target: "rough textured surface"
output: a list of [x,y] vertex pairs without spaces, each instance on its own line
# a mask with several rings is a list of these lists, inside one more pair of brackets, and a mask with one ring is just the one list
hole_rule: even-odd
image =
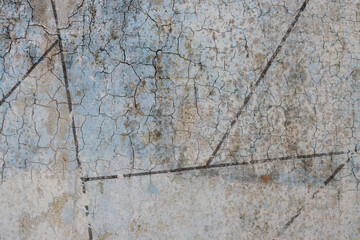
[[309,239],[360,239],[360,233],[360,157],[358,153],[360,136],[360,2],[353,0],[300,0],[212,1],[208,0],[178,1],[154,0],[150,1],[68,0],[0,0],[0,239]]

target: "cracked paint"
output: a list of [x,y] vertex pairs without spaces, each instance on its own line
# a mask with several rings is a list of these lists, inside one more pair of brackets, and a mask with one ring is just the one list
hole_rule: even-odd
[[359,196],[360,168],[359,164],[360,62],[359,28],[360,4],[352,0],[335,1],[291,0],[234,1],[110,0],[0,0],[0,239],[358,239],[360,235]]

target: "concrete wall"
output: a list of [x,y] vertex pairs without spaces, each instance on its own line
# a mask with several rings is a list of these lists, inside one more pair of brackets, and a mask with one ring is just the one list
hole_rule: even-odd
[[360,205],[359,201],[360,157],[358,152],[360,135],[360,3],[351,0],[333,1],[295,0],[219,1],[213,0],[176,1],[156,0],[147,1],[91,0],[34,0],[20,1],[0,0],[0,239],[360,239]]

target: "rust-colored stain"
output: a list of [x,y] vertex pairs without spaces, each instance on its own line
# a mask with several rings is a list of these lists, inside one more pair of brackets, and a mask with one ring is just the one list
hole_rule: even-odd
[[265,175],[261,176],[261,178],[262,182],[266,183],[270,181],[271,180],[272,180],[271,176],[267,175]]

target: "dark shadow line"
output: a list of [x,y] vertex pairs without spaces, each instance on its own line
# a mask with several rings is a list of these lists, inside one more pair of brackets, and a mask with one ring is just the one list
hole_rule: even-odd
[[85,182],[91,181],[102,180],[112,179],[116,179],[122,176],[128,178],[138,176],[155,175],[171,173],[184,172],[190,171],[207,169],[228,167],[235,166],[248,165],[278,161],[284,161],[294,159],[307,159],[317,157],[330,156],[341,155],[347,153],[343,151],[337,151],[339,152],[319,153],[305,155],[289,156],[274,158],[270,158],[262,159],[247,161],[239,162],[223,163],[207,165],[179,168],[165,170],[153,171],[141,172],[118,175],[101,176],[95,177],[82,177],[81,180]]
[[59,27],[57,11],[56,10],[56,6],[54,0],[51,0],[52,8],[56,25],[59,46],[60,50],[60,55],[63,73],[65,88],[66,88],[66,92],[68,104],[68,110],[70,115],[71,113],[72,117],[72,129],[73,135],[76,154],[76,159],[78,166],[78,168],[81,168],[81,162],[79,158],[79,146],[76,131],[76,129],[74,117],[72,114],[73,109],[72,106],[72,101],[71,94],[69,88],[69,83],[67,71],[65,62],[64,58],[62,40]]
[[209,165],[212,161],[223,144],[228,135],[240,116],[243,111],[243,110],[247,105],[261,81],[263,80],[265,76],[272,64],[274,60],[278,54],[281,50],[288,37],[292,31],[302,12],[305,10],[306,6],[310,0],[305,0],[298,12],[293,21],[286,32],[281,41],[272,55],[270,59],[267,63],[261,74],[256,82],[254,86],[254,89],[251,89],[250,93],[245,97],[244,101],[236,115],[234,120],[232,121],[230,126],[227,130],[218,144],[210,157],[206,163],[206,165]]
[[[71,94],[69,88],[69,82],[68,77],[63,50],[63,48],[60,30],[58,21],[58,17],[55,2],[54,0],[51,0],[51,3],[55,21],[60,51],[60,55],[65,85],[68,104],[68,110],[70,115],[71,113],[71,122],[74,142],[76,155],[77,166],[81,174],[82,167],[79,155],[79,146],[76,131],[75,120],[73,115],[73,111]],[[91,224],[92,223],[88,222],[88,234],[89,240],[93,240],[93,236]],[[81,182],[83,189],[83,194],[86,194],[86,189],[84,181],[81,178]],[[89,213],[89,206],[85,204],[86,217],[88,217]]]
[[57,44],[58,44],[59,40],[56,40],[44,53],[28,70],[25,74],[21,79],[21,80],[16,83],[0,101],[0,106],[4,103],[9,96],[17,89],[22,82],[36,67],[39,63],[43,61],[43,60]]

